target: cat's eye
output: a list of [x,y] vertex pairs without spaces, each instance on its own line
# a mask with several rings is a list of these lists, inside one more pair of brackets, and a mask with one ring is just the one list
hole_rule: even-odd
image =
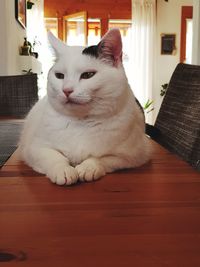
[[55,75],[57,79],[64,79],[64,74],[62,73],[56,72]]
[[89,72],[85,72],[81,74],[80,79],[89,79],[95,75],[96,73],[96,71],[93,71]]

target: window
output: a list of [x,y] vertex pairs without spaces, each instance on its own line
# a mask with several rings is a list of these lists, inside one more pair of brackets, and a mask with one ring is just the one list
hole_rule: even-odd
[[44,21],[45,27],[47,31],[51,31],[57,38],[58,36],[58,22],[57,18],[44,18]]
[[193,37],[192,39],[193,29],[193,20],[191,19],[186,19],[186,56],[185,63],[191,64],[192,62],[192,41]]
[[88,46],[94,45],[98,44],[101,38],[101,26],[100,19],[88,19]]

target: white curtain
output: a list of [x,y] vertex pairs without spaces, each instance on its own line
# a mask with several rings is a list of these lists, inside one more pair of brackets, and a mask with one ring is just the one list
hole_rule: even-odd
[[[155,0],[132,0],[132,42],[133,46],[132,55],[132,62],[133,66],[132,71],[132,77],[133,90],[135,95],[143,106],[148,100],[152,100],[153,79],[154,71],[154,51],[156,40],[155,41],[156,15],[156,5]],[[146,113],[146,120],[151,123],[152,121],[152,112]]]
[[52,65],[52,55],[50,51],[49,50],[47,38],[46,31],[44,23],[44,0],[40,0],[36,1],[32,1],[34,2],[32,9],[27,10],[27,39],[33,44],[35,40],[36,44],[34,49],[39,55],[38,60],[41,62],[42,66],[42,74],[38,76],[38,83],[39,91],[38,93],[40,98],[44,96],[46,94],[46,90],[47,76],[48,71]]

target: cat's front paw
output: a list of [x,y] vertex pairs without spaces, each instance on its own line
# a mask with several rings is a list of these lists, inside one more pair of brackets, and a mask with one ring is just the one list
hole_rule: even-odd
[[105,175],[106,174],[105,169],[100,163],[97,159],[92,158],[84,161],[80,164],[75,167],[76,171],[77,170],[80,182],[81,181],[85,181],[90,182],[88,181],[96,180]]
[[60,185],[70,185],[76,183],[78,180],[78,173],[76,169],[68,165],[64,164],[57,164],[57,165],[52,167],[50,172],[50,170],[49,170],[47,175],[52,182],[57,184]]

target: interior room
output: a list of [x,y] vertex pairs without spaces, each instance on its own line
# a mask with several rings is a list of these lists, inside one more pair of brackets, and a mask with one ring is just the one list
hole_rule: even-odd
[[[200,0],[59,0],[0,0],[0,7],[0,178],[0,265],[13,266],[21,264],[31,267],[36,266],[133,266],[142,267],[185,266],[200,267],[199,249],[200,243],[200,125]],[[64,70],[57,67],[64,58],[69,72],[77,64],[77,70],[68,78]],[[124,83],[126,90],[112,93],[103,91],[105,82],[110,90]],[[83,87],[86,92],[82,100],[77,100],[83,93],[78,92],[76,100],[73,100],[73,93]],[[98,86],[90,95],[90,83],[93,78]],[[76,90],[72,81],[77,74]],[[96,79],[101,71],[105,77]],[[104,92],[103,97],[98,96],[100,91]],[[90,66],[83,70],[84,63]],[[56,90],[61,87],[61,96]],[[95,106],[100,109],[94,112]],[[91,99],[96,94],[98,98]]]
[[[190,59],[194,64],[198,62],[199,58],[199,46],[198,37],[199,33],[198,12],[198,1],[188,0],[171,1],[159,0],[156,1],[156,9],[154,25],[153,50],[150,52],[153,53],[153,62],[149,74],[151,87],[147,88],[147,92],[142,93],[138,87],[137,80],[133,82],[134,75],[131,70],[133,61],[131,47],[133,41],[131,38],[131,26],[134,21],[132,14],[131,0],[124,1],[122,6],[119,1],[109,1],[105,4],[103,0],[99,1],[95,4],[88,1],[59,1],[58,3],[50,0],[42,1],[35,1],[31,9],[27,9],[26,16],[27,24],[25,30],[16,20],[15,16],[9,14],[15,14],[15,2],[1,0],[1,23],[0,27],[2,39],[0,46],[1,56],[0,75],[10,75],[21,74],[23,70],[27,70],[31,69],[39,75],[39,79],[42,83],[43,91],[39,93],[42,97],[45,93],[46,81],[43,81],[51,65],[51,56],[47,52],[47,45],[45,35],[46,29],[51,31],[64,41],[64,36],[66,17],[77,13],[85,11],[87,14],[88,25],[86,30],[89,37],[89,46],[91,43],[91,36],[95,36],[94,42],[98,42],[101,36],[103,36],[109,28],[116,27],[121,27],[121,32],[124,31],[123,37],[124,41],[125,58],[124,63],[128,75],[129,81],[135,94],[143,107],[148,100],[153,101],[152,107],[153,109],[149,115],[151,124],[155,122],[163,98],[160,94],[163,85],[169,83],[170,78],[176,66],[180,62],[185,62],[186,44],[186,21],[190,22],[192,14],[191,11],[194,7],[194,14],[196,14],[196,20],[193,24],[193,31],[196,33],[191,37],[191,31],[188,30],[188,51]],[[36,41],[35,49],[40,51],[37,61],[32,56],[28,57],[20,55],[20,49],[26,36],[32,44]],[[175,40],[174,49],[171,55],[161,53],[161,34],[174,34]],[[92,28],[92,27],[96,27],[96,34]],[[42,71],[44,75],[40,75]]]

